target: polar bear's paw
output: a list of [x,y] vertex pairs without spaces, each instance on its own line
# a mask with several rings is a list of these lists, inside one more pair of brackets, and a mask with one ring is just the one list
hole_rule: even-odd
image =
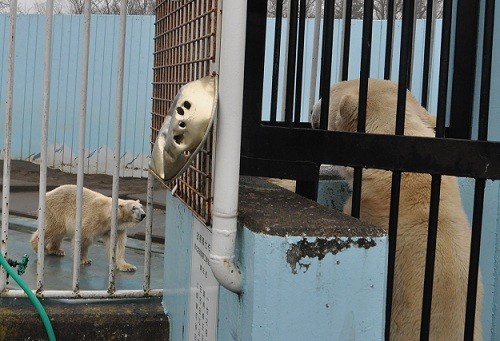
[[92,260],[86,257],[82,257],[80,263],[83,265],[91,265]]
[[134,265],[124,262],[126,263],[117,264],[117,268],[119,271],[128,272],[132,272],[136,271],[136,267]]
[[63,250],[59,249],[55,250],[48,250],[47,254],[49,255],[53,255],[61,257],[65,255],[65,252]]

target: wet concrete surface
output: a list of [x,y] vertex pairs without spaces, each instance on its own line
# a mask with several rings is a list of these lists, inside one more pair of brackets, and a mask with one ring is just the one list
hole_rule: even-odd
[[[9,211],[11,215],[31,218],[36,219],[38,210],[40,166],[30,162],[15,160],[11,160],[11,171]],[[165,210],[166,190],[163,186],[155,180],[153,196],[153,239],[158,242],[163,242],[164,238]],[[146,205],[147,178],[120,178],[119,183],[119,197],[123,199],[139,199],[144,206]],[[108,175],[98,174],[85,174],[83,186],[111,197],[112,189],[112,177]],[[47,191],[64,184],[76,184],[78,175],[65,173],[56,169],[48,169],[47,180]],[[146,219],[129,230],[128,237],[140,239],[144,239]],[[0,191],[3,186],[3,180],[0,176]],[[0,169],[3,169],[3,160],[0,160]]]
[[[11,188],[9,209],[11,221],[9,232],[8,247],[8,254],[11,259],[20,260],[25,253],[29,256],[28,268],[23,276],[31,288],[35,288],[36,274],[36,254],[32,249],[29,241],[32,233],[37,227],[37,217],[39,194],[38,190],[39,180],[39,165],[28,162],[12,160],[11,165]],[[137,271],[129,273],[117,271],[116,283],[117,289],[142,289],[144,266],[144,240],[146,220],[129,229],[125,260],[137,267]],[[162,288],[163,278],[163,254],[165,211],[165,190],[160,183],[155,183],[153,219],[153,243],[151,288]],[[73,261],[71,243],[65,240],[62,247],[66,254],[64,257],[46,256],[45,261],[45,290],[71,290]],[[108,262],[103,243],[98,243],[90,247],[89,256],[92,260],[92,265],[81,267],[81,290],[102,290],[107,289]],[[119,182],[119,197],[126,199],[139,199],[145,205],[147,185],[147,179],[135,178],[121,178]],[[84,176],[84,186],[91,189],[107,195],[111,195],[112,185],[112,177],[107,175],[92,174]],[[48,169],[47,184],[47,191],[63,184],[76,184],[76,174],[68,174],[58,170]],[[10,287],[17,288],[15,282],[11,281]],[[26,219],[16,219],[17,215]],[[4,167],[1,161],[0,167]]]
[[[159,298],[140,299],[43,299],[42,303],[52,321],[57,338],[65,340],[108,340],[121,339],[144,340],[168,340],[168,322]],[[20,260],[26,253],[29,257],[27,269],[21,277],[32,289],[36,289],[37,267],[37,256],[32,249],[29,241],[32,233],[37,227],[37,217],[39,194],[39,165],[22,161],[11,161],[11,174],[9,208],[8,257],[14,260]],[[41,340],[47,338],[40,319],[28,299],[0,298],[0,340]],[[125,260],[138,268],[135,272],[116,272],[115,282],[117,290],[142,290],[144,275],[144,239],[146,219],[133,228],[129,229]],[[163,289],[163,259],[166,189],[157,182],[154,191],[153,240],[151,262],[151,289]],[[66,239],[61,246],[66,253],[65,257],[45,256],[44,290],[72,290],[73,262],[71,242]],[[81,266],[80,283],[80,290],[107,290],[109,261],[103,243],[96,243],[90,247],[89,256],[92,260],[91,265]],[[147,179],[131,178],[121,178],[119,182],[119,197],[125,199],[139,199],[144,206],[146,202]],[[112,189],[112,177],[107,175],[85,175],[83,186],[110,196]],[[51,190],[62,184],[76,184],[76,175],[64,173],[58,170],[48,169],[47,190]],[[20,289],[13,279],[9,277],[7,289]],[[3,170],[3,161],[0,166]]]
[[[65,240],[61,247],[66,252],[65,256],[45,256],[44,290],[71,290],[73,274],[73,260],[70,242]],[[93,262],[89,265],[82,265],[80,269],[80,290],[108,290],[108,267],[109,262],[103,243],[96,243],[89,249],[89,257]],[[31,248],[29,241],[31,234],[31,230],[14,226],[9,229],[9,258],[20,261],[25,253],[29,256],[28,266],[25,273],[20,277],[32,288],[36,288],[37,268],[37,256]],[[125,260],[138,268],[135,272],[115,271],[115,282],[117,290],[132,290],[142,289],[144,269],[144,255],[143,244],[131,242],[127,247]],[[163,244],[155,244],[151,257],[151,288],[163,288]],[[12,289],[20,289],[16,282],[10,279],[7,288]]]

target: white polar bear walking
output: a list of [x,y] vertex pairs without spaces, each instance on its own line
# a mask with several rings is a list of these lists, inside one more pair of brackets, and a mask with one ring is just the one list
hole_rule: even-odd
[[[64,251],[59,248],[64,237],[73,239],[75,231],[76,211],[76,201],[77,185],[62,185],[53,190],[46,193],[45,242],[45,253],[51,255],[64,256]],[[88,257],[88,248],[99,239],[104,239],[108,255],[110,251],[110,239],[112,204],[112,198],[83,187],[81,246],[81,264],[88,265],[92,262]],[[135,271],[136,267],[124,260],[127,234],[126,229],[142,221],[146,215],[139,200],[127,200],[119,199],[116,247],[116,266],[119,271]],[[38,230],[31,236],[31,244],[36,253],[38,249]]]

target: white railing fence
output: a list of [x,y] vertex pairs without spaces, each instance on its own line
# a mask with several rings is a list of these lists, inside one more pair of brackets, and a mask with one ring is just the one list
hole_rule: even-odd
[[[39,297],[71,297],[76,298],[93,297],[132,297],[157,296],[162,294],[162,289],[152,289],[150,285],[151,261],[152,205],[152,178],[149,176],[147,207],[147,224],[146,231],[144,279],[142,288],[122,290],[117,290],[115,283],[115,265],[118,201],[119,177],[122,172],[121,141],[123,110],[123,95],[126,27],[127,17],[126,12],[127,0],[122,0],[121,5],[118,48],[115,52],[118,57],[116,76],[114,147],[112,156],[113,166],[111,237],[112,252],[109,258],[109,266],[107,290],[80,290],[80,265],[82,217],[84,162],[77,162],[77,196],[73,270],[72,288],[67,290],[44,290],[45,257],[44,253],[45,223],[45,198],[47,182],[48,150],[48,135],[50,120],[51,69],[55,63],[51,49],[53,33],[53,1],[47,1],[46,11],[44,68],[43,87],[43,108],[40,119],[41,123],[40,181],[38,230],[39,236],[37,267],[37,282],[34,291]],[[2,228],[2,253],[6,259],[8,254],[9,211],[10,189],[10,175],[12,136],[12,111],[14,96],[14,76],[16,37],[17,0],[11,1],[10,21],[10,33],[7,86],[3,158],[4,162],[3,179]],[[78,160],[84,160],[87,155],[86,142],[89,65],[89,52],[91,44],[91,0],[85,0],[85,11],[82,28],[83,36],[81,61],[79,126],[78,153]],[[6,286],[6,273],[2,267],[0,282],[0,296],[11,297],[25,297],[23,290],[9,290]]]

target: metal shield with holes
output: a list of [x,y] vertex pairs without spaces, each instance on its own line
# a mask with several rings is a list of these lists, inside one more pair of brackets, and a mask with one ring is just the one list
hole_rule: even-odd
[[211,75],[186,84],[180,89],[173,102],[161,127],[154,145],[149,168],[152,173],[166,182],[172,181],[186,170],[206,139],[213,122],[217,107],[217,76]]

